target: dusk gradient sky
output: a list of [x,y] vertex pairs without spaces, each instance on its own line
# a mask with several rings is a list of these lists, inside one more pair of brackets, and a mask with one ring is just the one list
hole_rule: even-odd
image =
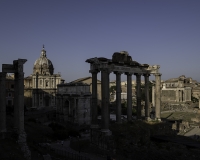
[[[89,64],[85,62],[86,59],[96,57],[105,57],[111,59],[114,52],[125,50],[129,52],[133,60],[140,62],[138,63],[157,64],[161,66],[160,71],[162,74],[162,80],[178,77],[181,75],[192,78],[200,82],[200,0],[0,0],[0,70],[2,69],[1,64],[12,64],[13,60],[20,58],[28,60],[24,66],[25,77],[32,74],[34,61],[39,58],[43,43],[47,52],[47,58],[51,60],[54,66],[54,73],[61,72],[62,78],[69,82],[73,80],[91,75],[89,72]],[[111,74],[110,79],[115,81],[115,75]],[[126,76],[122,75],[122,80],[126,80]],[[150,79],[155,79],[152,75]],[[100,79],[100,73],[97,78]]]

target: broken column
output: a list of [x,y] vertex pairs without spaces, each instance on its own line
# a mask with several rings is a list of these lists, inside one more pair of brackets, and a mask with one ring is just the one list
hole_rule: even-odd
[[6,73],[2,72],[0,72],[0,133],[2,134],[6,132],[6,82],[5,84],[6,80]]
[[24,132],[24,79],[23,64],[28,60],[24,59],[17,59],[19,60],[14,60],[13,63],[15,71],[15,82],[18,82],[16,83],[15,84],[15,98],[14,115],[15,115],[14,118],[17,123],[15,127],[17,128],[18,135]]

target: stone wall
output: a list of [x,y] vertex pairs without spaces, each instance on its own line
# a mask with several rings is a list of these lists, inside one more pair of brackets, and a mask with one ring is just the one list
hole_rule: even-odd
[[164,101],[170,101],[175,102],[176,100],[176,91],[174,90],[162,90],[161,99],[162,103]]

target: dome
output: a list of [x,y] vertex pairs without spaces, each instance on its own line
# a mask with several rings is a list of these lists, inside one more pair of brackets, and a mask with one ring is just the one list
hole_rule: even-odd
[[47,60],[46,51],[44,48],[44,45],[43,48],[41,51],[41,53],[40,58],[35,61],[33,69],[33,74],[36,74],[37,73],[41,75],[53,75],[53,72],[54,70],[52,62],[48,59]]

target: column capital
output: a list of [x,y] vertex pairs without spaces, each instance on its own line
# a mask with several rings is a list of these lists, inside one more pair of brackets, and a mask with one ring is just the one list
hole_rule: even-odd
[[112,73],[120,75],[124,73],[119,71],[115,71]]
[[163,74],[159,73],[155,73],[154,76],[161,76]]
[[134,75],[139,76],[143,75],[141,74],[143,73],[134,73]]
[[151,75],[148,73],[144,73],[143,76],[148,77]]
[[133,73],[127,72],[126,72],[123,74],[127,75],[131,75],[132,77]]
[[111,71],[107,68],[103,68],[99,70],[102,72],[107,72],[109,75],[111,72],[113,71]]
[[96,70],[89,70],[89,73],[98,73],[100,71]]

